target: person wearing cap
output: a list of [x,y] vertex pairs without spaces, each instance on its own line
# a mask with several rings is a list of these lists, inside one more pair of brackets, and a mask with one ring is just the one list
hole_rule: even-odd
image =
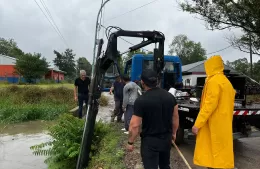
[[195,165],[211,168],[234,168],[233,134],[232,128],[233,116],[234,105],[235,99],[235,91],[232,85],[228,79],[223,72],[224,68],[224,64],[221,56],[213,56],[205,61],[204,65],[207,77],[205,83],[201,99],[200,110],[193,127],[192,131],[196,136],[196,143],[193,160]]
[[110,94],[112,94],[114,90],[114,95],[115,107],[112,115],[111,116],[111,122],[114,122],[115,117],[117,117],[117,122],[122,122],[122,118],[123,114],[124,113],[122,108],[123,98],[123,93],[124,83],[122,82],[120,77],[119,74],[116,74],[116,79],[114,83],[113,83],[111,88],[110,89]]
[[157,75],[155,71],[151,70],[144,70],[141,75],[141,84],[146,92],[138,98],[136,100],[134,104],[134,113],[131,120],[129,130],[129,135],[127,147],[128,151],[133,151],[134,147],[134,142],[139,133],[139,129],[142,123],[142,130],[140,135],[141,139],[141,155],[143,164],[145,169],[158,169],[158,165],[160,169],[170,169],[170,153],[172,141],[175,141],[176,137],[176,133],[179,125],[178,106],[174,96],[166,90],[157,87]]
[[128,134],[129,126],[133,114],[134,108],[134,103],[137,98],[138,98],[139,94],[138,90],[141,91],[141,89],[135,82],[131,82],[129,77],[128,75],[124,75],[123,74],[122,79],[125,84],[123,91],[123,102],[122,106],[123,110],[125,110],[124,116],[125,128],[121,130],[126,130],[125,134]]

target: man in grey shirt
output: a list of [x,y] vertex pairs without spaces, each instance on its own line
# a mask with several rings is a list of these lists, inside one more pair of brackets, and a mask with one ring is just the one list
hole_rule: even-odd
[[128,75],[124,75],[123,77],[122,75],[122,79],[125,84],[123,91],[123,105],[122,103],[123,110],[125,110],[124,116],[125,128],[126,132],[123,133],[128,134],[128,131],[130,123],[133,113],[134,107],[134,103],[137,98],[138,98],[139,94],[140,91],[141,93],[141,89],[135,82],[131,82],[129,77]]

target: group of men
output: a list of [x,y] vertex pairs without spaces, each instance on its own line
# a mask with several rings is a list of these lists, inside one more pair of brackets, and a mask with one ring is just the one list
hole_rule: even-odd
[[117,118],[117,122],[122,122],[122,117],[124,113],[124,122],[125,126],[122,130],[126,131],[123,133],[127,134],[129,133],[129,129],[130,121],[132,117],[134,110],[134,103],[138,96],[141,91],[141,88],[134,82],[130,81],[130,79],[128,75],[122,75],[124,76],[115,75],[117,76],[115,81],[110,89],[110,94],[114,93],[115,108],[113,113],[111,117],[111,122],[113,122],[116,116]]
[[[141,75],[141,84],[146,93],[139,96],[138,91],[140,87],[130,80],[128,76],[118,77],[110,91],[111,94],[114,90],[115,108],[112,118],[112,122],[117,115],[117,121],[120,122],[123,114],[125,118],[125,129],[129,135],[128,137],[127,150],[133,151],[134,147],[134,143],[140,132],[141,139],[141,155],[143,164],[145,169],[159,169],[170,169],[170,153],[172,142],[175,141],[179,125],[178,105],[173,95],[164,89],[157,87],[157,74],[152,70],[144,70]],[[233,142],[232,127],[235,91],[232,85],[223,73],[224,65],[221,56],[214,56],[206,60],[204,64],[207,76],[205,83],[201,100],[200,111],[193,127],[192,131],[196,136],[196,143],[193,161],[195,165],[211,168],[234,168],[234,161]],[[75,85],[83,83],[81,82],[75,82]]]

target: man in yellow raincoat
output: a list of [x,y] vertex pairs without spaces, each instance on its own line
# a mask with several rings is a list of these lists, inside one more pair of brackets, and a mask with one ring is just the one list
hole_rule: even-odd
[[197,165],[210,168],[234,168],[233,138],[232,124],[233,118],[233,114],[235,95],[235,91],[231,83],[226,77],[223,72],[224,68],[224,64],[220,56],[211,56],[204,64],[207,76],[204,87],[202,96],[201,101],[200,111],[194,125],[192,129],[193,133],[198,136],[196,136],[196,143],[194,155],[194,164]]

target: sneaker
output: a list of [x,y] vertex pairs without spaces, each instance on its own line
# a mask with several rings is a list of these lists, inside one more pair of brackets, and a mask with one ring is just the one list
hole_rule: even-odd
[[126,129],[124,128],[120,129],[123,131],[126,131]]
[[125,134],[129,134],[129,132],[127,131],[125,132],[123,133]]

